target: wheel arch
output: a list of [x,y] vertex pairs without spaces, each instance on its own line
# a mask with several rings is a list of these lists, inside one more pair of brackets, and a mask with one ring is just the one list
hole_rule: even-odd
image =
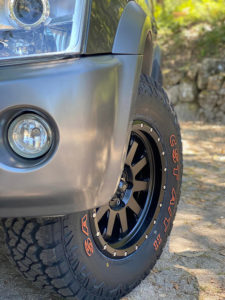
[[153,54],[154,50],[152,36],[151,32],[149,31],[146,37],[146,38],[143,55],[142,69],[142,73],[149,76],[150,75],[152,71],[153,59]]

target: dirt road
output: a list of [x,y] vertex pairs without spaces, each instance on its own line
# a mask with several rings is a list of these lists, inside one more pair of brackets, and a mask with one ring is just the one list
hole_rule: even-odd
[[[181,200],[171,236],[161,258],[149,276],[129,295],[122,300],[129,300],[166,299],[173,300],[184,299],[225,300],[225,176],[225,126],[213,125],[205,125],[198,123],[183,123],[182,128],[184,155],[184,174]],[[0,299],[5,300],[9,299],[23,300],[56,299],[32,286],[29,282],[23,280],[7,260],[4,248],[2,246],[2,233],[0,229]]]

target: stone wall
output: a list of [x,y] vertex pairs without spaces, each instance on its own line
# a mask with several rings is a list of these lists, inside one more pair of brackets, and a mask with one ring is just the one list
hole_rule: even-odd
[[187,121],[192,120],[200,120],[208,122],[214,122],[225,123],[225,59],[208,59],[203,59],[202,63],[194,64],[184,70],[180,69],[176,69],[166,70],[164,74],[164,86],[168,93],[170,100],[174,106],[180,120]]

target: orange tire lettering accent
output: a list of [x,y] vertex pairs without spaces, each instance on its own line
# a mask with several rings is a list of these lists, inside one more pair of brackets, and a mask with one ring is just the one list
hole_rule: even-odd
[[168,229],[170,222],[170,217],[169,219],[165,218],[163,224],[164,222],[164,232],[166,233]]
[[170,206],[169,205],[168,210],[169,216],[172,217],[172,211]]
[[170,143],[171,147],[174,147],[177,143],[175,135],[171,135],[170,138]]
[[173,169],[173,174],[176,178],[177,181],[179,181],[179,166],[177,166],[177,167]]
[[159,244],[160,245],[162,241],[160,234],[157,236],[157,240]]
[[160,235],[159,233],[156,239],[153,244],[153,245],[155,249],[155,251],[157,251],[159,247],[162,242],[162,240]]
[[170,201],[170,205],[173,205],[171,206],[175,205],[176,197],[176,192],[174,188],[172,188],[172,197]]
[[87,224],[87,215],[86,215],[82,218],[81,223],[82,232],[87,236],[89,236],[89,232]]
[[87,238],[84,243],[85,250],[87,255],[90,257],[91,257],[94,252],[93,244],[90,238]]
[[154,243],[153,243],[155,250],[156,251],[157,251],[159,246],[158,245],[157,241],[156,239]]
[[173,161],[175,164],[179,162],[179,155],[178,150],[176,147],[174,150],[173,148],[172,157]]

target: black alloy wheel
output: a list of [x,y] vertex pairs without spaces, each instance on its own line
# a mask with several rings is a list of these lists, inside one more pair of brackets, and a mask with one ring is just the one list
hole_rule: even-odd
[[156,219],[158,211],[157,208],[162,205],[163,193],[163,185],[165,181],[164,171],[165,165],[163,147],[159,136],[154,128],[141,121],[135,121],[133,126],[124,168],[119,184],[118,188],[114,196],[108,204],[92,211],[91,222],[92,233],[96,243],[100,250],[106,255],[115,259],[122,258],[131,254],[137,250],[143,243],[147,239]]

